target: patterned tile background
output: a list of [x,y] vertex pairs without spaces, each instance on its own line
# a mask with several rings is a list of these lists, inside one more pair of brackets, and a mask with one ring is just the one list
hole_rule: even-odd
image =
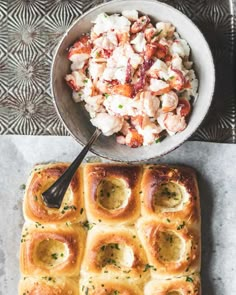
[[[56,115],[52,101],[49,84],[50,66],[54,50],[56,45],[67,28],[76,18],[90,8],[103,2],[102,0],[0,0],[0,134],[52,135],[64,135],[68,134]],[[209,114],[201,128],[196,132],[192,139],[197,140],[236,143],[235,131],[236,121],[236,95],[234,87],[234,63],[235,19],[232,2],[236,3],[236,0],[161,0],[175,7],[187,15],[195,22],[205,35],[212,49],[216,65],[217,75],[216,88],[213,105]]]

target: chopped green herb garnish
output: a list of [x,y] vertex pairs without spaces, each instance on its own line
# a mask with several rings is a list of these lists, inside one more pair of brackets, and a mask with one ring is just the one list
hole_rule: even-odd
[[84,223],[82,224],[85,229],[90,230],[93,228],[93,224],[89,223],[89,221],[84,221],[86,222],[82,222]]
[[153,39],[161,34],[163,30],[160,30],[160,31],[154,34],[151,39]]
[[149,270],[149,269],[153,269],[154,271],[158,270],[152,265],[148,264],[146,264],[144,269],[143,272],[145,272]]
[[115,249],[120,250],[119,245],[120,244],[115,243],[114,245]]
[[58,258],[58,254],[57,253],[53,253],[52,255],[51,253],[51,257],[55,260],[59,259]]
[[26,186],[25,184],[21,184],[20,187],[21,190],[25,190]]
[[186,279],[187,282],[192,282],[193,284],[193,279],[192,278],[187,276]]
[[37,222],[35,222],[35,226],[36,228],[40,227],[44,228],[44,227],[41,223]]
[[82,215],[84,210],[82,207],[80,210],[80,215]]
[[41,278],[48,281],[51,281],[55,283],[57,281],[51,277],[48,277],[46,276]]
[[124,271],[122,272],[127,274],[131,272],[131,270],[127,270],[129,271]]
[[171,222],[169,218],[167,218],[167,222],[171,223],[169,222]]
[[117,106],[121,109],[122,107],[123,109],[123,105],[120,104],[120,105]]
[[174,192],[169,191],[169,190],[166,186],[162,189],[161,194],[162,196],[166,196],[170,198],[171,197],[175,197],[176,195],[176,193]]
[[105,93],[104,94],[105,98],[108,98],[109,94]]
[[183,223],[178,226],[177,229],[177,230],[181,230],[185,225],[185,224],[184,220]]
[[88,79],[83,80],[84,83],[87,83],[88,81]]
[[72,210],[77,210],[76,206],[72,205],[68,206],[70,205],[66,205],[62,208],[64,209],[60,212],[63,214],[66,213],[64,212],[71,209]]
[[112,264],[116,265],[116,260],[115,260],[111,258],[108,258],[104,261],[105,265],[108,264]]

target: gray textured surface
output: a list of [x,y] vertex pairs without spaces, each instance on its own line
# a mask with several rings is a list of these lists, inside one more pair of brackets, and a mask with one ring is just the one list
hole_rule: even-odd
[[[203,247],[202,264],[202,273],[203,295],[229,295],[236,294],[236,271],[235,267],[236,247],[236,233],[235,229],[236,209],[235,195],[236,189],[236,150],[235,145],[205,143],[195,142],[187,142],[177,150],[161,159],[161,162],[184,164],[193,167],[197,170],[201,196],[202,216],[202,243]],[[16,136],[1,136],[0,141],[0,198],[1,202],[0,213],[1,218],[0,227],[0,295],[6,294],[11,295],[17,294],[16,290],[19,277],[18,251],[20,244],[20,235],[23,222],[22,211],[22,202],[23,192],[19,186],[25,182],[32,167],[35,163],[59,160],[64,161],[71,161],[81,148],[71,137],[38,137]]]
[[[75,19],[90,8],[108,0],[0,0],[0,124],[0,134],[51,135],[64,135],[68,134],[58,118],[53,105],[49,82],[51,62],[55,47],[66,30]],[[235,75],[233,71],[233,60],[235,49],[235,26],[232,8],[232,0],[158,0],[170,4],[185,14],[200,28],[207,40],[212,50],[216,66],[217,83],[212,108],[205,122],[193,136],[193,140],[236,143],[235,129],[236,123],[236,98],[234,86]]]

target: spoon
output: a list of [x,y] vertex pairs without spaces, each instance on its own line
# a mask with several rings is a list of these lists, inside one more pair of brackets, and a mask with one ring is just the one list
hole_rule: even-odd
[[100,135],[101,131],[97,128],[87,143],[79,154],[76,158],[67,169],[52,186],[49,187],[46,191],[42,193],[42,196],[43,200],[47,207],[51,208],[55,208],[59,209],[63,200],[66,191],[76,171],[86,155],[92,145]]

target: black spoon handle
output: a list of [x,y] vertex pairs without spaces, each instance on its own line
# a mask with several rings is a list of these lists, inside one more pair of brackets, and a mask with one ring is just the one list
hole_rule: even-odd
[[57,181],[44,192],[43,191],[42,196],[43,200],[47,207],[52,208],[60,208],[63,198],[73,176],[86,155],[90,148],[94,142],[99,136],[102,132],[98,129],[95,130],[95,131],[88,142],[77,157],[66,170]]

